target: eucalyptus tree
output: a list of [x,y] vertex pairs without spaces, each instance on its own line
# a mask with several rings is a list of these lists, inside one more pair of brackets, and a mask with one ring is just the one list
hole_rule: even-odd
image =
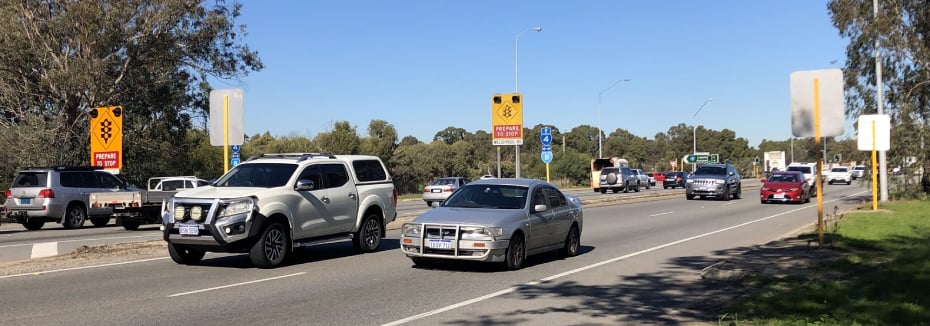
[[234,24],[242,8],[240,4],[221,1],[127,0],[99,1],[45,0],[0,1],[0,87],[0,124],[6,131],[0,142],[6,155],[18,158],[16,165],[51,164],[89,164],[89,113],[94,107],[118,105],[123,106],[124,175],[137,178],[184,169],[188,160],[185,153],[198,145],[186,143],[188,130],[193,126],[193,117],[207,117],[209,80],[234,80],[264,68],[257,53],[244,44],[245,26]]

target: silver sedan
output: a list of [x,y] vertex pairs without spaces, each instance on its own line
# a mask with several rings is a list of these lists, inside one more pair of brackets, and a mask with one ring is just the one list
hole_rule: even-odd
[[528,256],[549,251],[560,250],[565,257],[575,256],[578,252],[583,221],[582,206],[579,198],[566,194],[547,182],[530,179],[503,178],[473,181],[457,191],[438,207],[428,211],[402,226],[401,249],[416,265],[423,265],[435,260],[464,260],[505,263],[507,268],[513,270],[521,268]]

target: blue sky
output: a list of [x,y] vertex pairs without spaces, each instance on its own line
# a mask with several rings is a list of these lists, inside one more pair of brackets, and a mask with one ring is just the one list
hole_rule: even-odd
[[[472,131],[491,131],[491,94],[515,92],[515,38],[518,33],[518,87],[524,98],[524,127],[544,124],[565,131],[585,123],[609,132],[619,128],[649,139],[680,123],[696,124],[716,130],[731,129],[755,148],[763,139],[784,140],[791,136],[789,75],[794,71],[843,67],[846,42],[831,25],[825,0],[579,1],[354,1],[245,1],[239,22],[247,26],[246,42],[259,53],[267,68],[237,82],[214,82],[214,88],[244,88],[244,131],[249,135],[268,132],[276,136],[311,136],[331,130],[335,121],[348,121],[365,137],[369,121],[380,118],[394,125],[400,137],[411,135],[429,143],[436,132],[452,126]],[[619,79],[627,79],[604,93],[598,110],[598,94]],[[694,119],[695,113],[707,98],[713,98]],[[526,31],[536,26],[542,27],[542,32]],[[846,137],[854,134],[847,122]]]

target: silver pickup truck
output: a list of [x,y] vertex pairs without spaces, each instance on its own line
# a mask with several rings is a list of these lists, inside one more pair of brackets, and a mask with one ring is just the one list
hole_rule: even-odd
[[128,188],[113,192],[97,192],[88,194],[89,206],[96,208],[112,208],[112,217],[116,218],[116,223],[123,226],[127,230],[137,230],[141,224],[162,224],[161,218],[164,202],[179,191],[210,185],[208,181],[192,176],[173,176],[171,177],[155,177],[148,180],[148,189]]

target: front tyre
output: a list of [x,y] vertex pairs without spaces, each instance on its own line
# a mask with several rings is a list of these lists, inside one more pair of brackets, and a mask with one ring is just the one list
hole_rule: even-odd
[[566,236],[563,248],[560,249],[560,253],[565,257],[573,257],[577,255],[580,244],[580,233],[577,227],[573,225]]
[[111,217],[107,216],[105,217],[92,217],[91,220],[92,224],[97,227],[101,227],[106,226],[109,222]]
[[379,216],[375,214],[371,214],[365,219],[360,228],[356,233],[353,240],[353,244],[356,251],[363,253],[367,253],[377,251],[381,243],[383,231]]
[[259,268],[272,268],[280,266],[283,263],[290,248],[290,242],[288,233],[283,224],[276,222],[269,225],[263,232],[260,238],[252,247],[249,254],[250,259],[255,266]]
[[192,265],[199,263],[205,255],[205,251],[193,249],[182,245],[168,243],[168,248],[169,254],[173,261],[177,263],[177,264]]
[[506,257],[505,261],[507,269],[512,270],[517,270],[523,267],[526,257],[525,241],[522,234],[516,234],[511,239],[505,255]]
[[123,226],[125,230],[133,231],[138,230],[141,224],[141,221],[127,220],[124,219],[122,222],[122,226]]
[[21,224],[28,230],[34,231],[40,229],[44,226],[45,222],[42,218],[28,218]]

